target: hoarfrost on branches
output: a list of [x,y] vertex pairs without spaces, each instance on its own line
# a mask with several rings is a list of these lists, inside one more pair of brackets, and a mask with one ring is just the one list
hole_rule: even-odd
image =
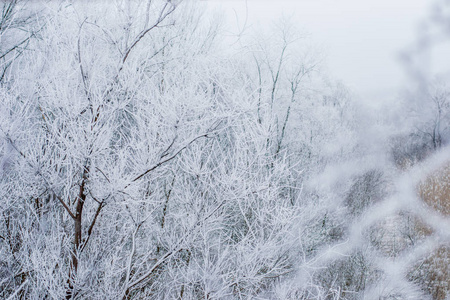
[[[288,22],[278,22],[273,30],[239,37],[239,55],[222,50],[223,26],[220,19],[203,11],[200,3],[185,1],[117,1],[113,3],[59,2],[26,4],[24,0],[1,2],[0,43],[0,298],[11,299],[426,299],[449,298],[449,145],[449,90],[442,76],[432,81],[415,69],[418,90],[409,91],[396,110],[371,115],[343,83],[323,78],[320,56],[307,38]],[[388,116],[403,113],[408,122],[400,126]]]

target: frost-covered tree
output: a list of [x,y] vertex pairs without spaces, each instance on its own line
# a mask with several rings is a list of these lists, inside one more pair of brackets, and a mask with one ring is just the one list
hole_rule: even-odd
[[125,1],[112,4],[96,3],[51,3],[40,38],[29,42],[33,50],[15,59],[16,69],[9,86],[2,88],[1,149],[2,168],[1,245],[1,297],[92,299],[198,298],[251,297],[262,293],[280,278],[291,272],[296,257],[291,254],[299,237],[292,237],[292,227],[300,209],[285,192],[292,168],[285,155],[279,155],[281,131],[273,138],[274,118],[269,115],[270,122],[259,123],[257,94],[248,73],[238,61],[213,54],[219,26],[190,3],[159,1],[134,2]]

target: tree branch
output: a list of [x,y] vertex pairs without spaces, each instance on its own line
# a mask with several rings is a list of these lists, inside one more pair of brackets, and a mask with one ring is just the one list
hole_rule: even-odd
[[48,188],[53,194],[60,202],[63,206],[70,216],[71,218],[75,219],[75,216],[70,209],[63,199],[57,195],[53,188],[51,186],[46,179],[41,173],[28,159],[24,153],[19,150],[8,134],[6,134],[6,139],[17,152],[26,160],[28,164],[31,168],[36,170],[36,174],[40,176],[43,180],[44,183],[46,184]]
[[[90,238],[94,227],[97,219],[101,211],[104,206],[104,200],[100,202],[99,203],[99,204],[93,219],[88,229],[87,236],[87,237],[83,243],[83,246],[82,246],[80,251],[82,252],[85,248]],[[98,202],[98,200],[97,200],[93,197],[94,200]],[[92,194],[91,195],[92,197]]]
[[28,282],[30,280],[26,279],[19,287],[16,291],[7,298],[7,300],[10,300],[15,299],[16,295],[21,291]]
[[93,110],[91,100],[90,94],[87,81],[88,79],[86,74],[83,68],[83,66],[81,54],[81,33],[83,26],[87,19],[87,17],[81,24],[79,30],[79,34],[77,43],[78,59],[79,66],[83,84],[86,97],[87,97],[90,106],[91,114]]
[[185,145],[178,150],[172,155],[165,159],[159,162],[145,171],[141,174],[134,178],[131,182],[131,183],[127,184],[124,189],[128,188],[132,183],[138,181],[140,179],[152,171],[164,164],[172,160],[176,157],[184,150],[197,140],[201,138],[206,138],[208,137],[208,133],[197,136],[197,137],[194,138]]
[[[148,28],[142,31],[137,37],[130,47],[128,47],[128,48],[124,54],[122,61],[123,65],[126,61],[130,53],[133,49],[145,35],[149,32],[155,28],[156,28],[175,10],[176,6],[177,5],[170,4],[172,5],[169,11],[165,12],[167,7],[168,6],[170,2],[167,2],[161,10],[159,17],[155,24]],[[124,67],[122,66],[121,66],[120,70]]]
[[54,196],[58,199],[68,213],[72,219],[73,219],[77,218],[75,216],[70,209],[63,199],[56,194],[50,186],[49,189],[53,192]]
[[227,200],[224,200],[209,212],[204,218],[196,222],[197,223],[193,226],[179,243],[173,248],[174,250],[169,251],[162,257],[144,274],[140,277],[129,284],[125,292],[124,300],[126,299],[126,297],[133,288],[142,283],[162,264],[167,260],[183,249],[182,245],[185,240],[194,232],[194,230],[208,219],[218,210],[225,204]]

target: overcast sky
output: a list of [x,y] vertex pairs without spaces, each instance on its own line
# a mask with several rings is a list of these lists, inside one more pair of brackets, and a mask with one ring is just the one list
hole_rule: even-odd
[[228,27],[236,31],[236,25],[242,26],[247,18],[247,24],[256,27],[278,19],[283,15],[291,17],[298,26],[310,33],[315,44],[322,48],[326,58],[327,73],[332,77],[341,80],[360,96],[371,99],[393,97],[405,78],[405,72],[398,59],[399,53],[414,41],[421,21],[428,16],[430,0],[294,0],[266,0],[206,0],[213,7],[219,7],[223,9],[229,23]]

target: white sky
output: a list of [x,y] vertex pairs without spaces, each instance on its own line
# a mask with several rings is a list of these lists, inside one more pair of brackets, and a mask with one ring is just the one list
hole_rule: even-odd
[[256,27],[260,24],[266,24],[273,21],[284,15],[292,18],[299,27],[311,33],[313,42],[323,50],[326,58],[327,73],[333,78],[341,80],[358,95],[371,100],[382,98],[393,97],[405,78],[405,71],[398,60],[399,52],[405,49],[413,42],[419,27],[420,22],[428,16],[430,0],[281,0],[205,0],[213,7],[221,7],[225,12],[231,28],[243,25],[248,14],[247,24]]

